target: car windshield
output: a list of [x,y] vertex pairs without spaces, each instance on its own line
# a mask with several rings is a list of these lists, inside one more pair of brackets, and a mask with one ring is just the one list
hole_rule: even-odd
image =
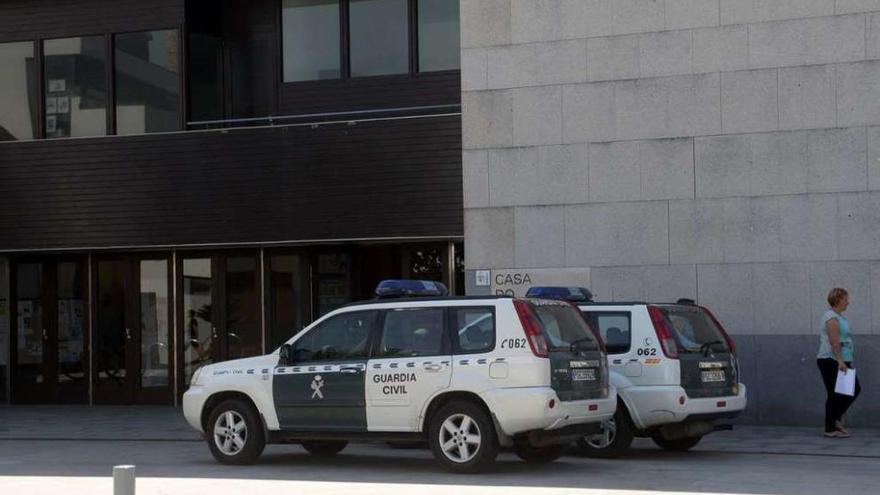
[[566,351],[581,350],[595,350],[599,348],[598,341],[579,311],[569,304],[536,300],[532,302],[537,316],[543,327],[545,334],[549,341],[550,350],[562,350]]
[[729,352],[727,343],[722,331],[706,311],[699,307],[679,306],[671,306],[661,308],[668,319],[675,334],[681,351],[686,352],[704,352],[708,350],[720,352]]

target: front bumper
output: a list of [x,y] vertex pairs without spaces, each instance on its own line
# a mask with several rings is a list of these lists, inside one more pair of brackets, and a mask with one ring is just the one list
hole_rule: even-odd
[[[597,424],[613,416],[616,408],[617,400],[616,390],[611,387],[607,398],[562,402],[551,387],[524,387],[495,389],[482,394],[494,415],[499,427],[505,435],[512,436],[535,430],[558,430],[571,426],[593,423]],[[553,400],[554,407],[549,407]]]
[[204,388],[200,386],[191,386],[183,395],[183,413],[186,420],[194,429],[204,433],[201,418],[204,405],[208,397],[208,395]]

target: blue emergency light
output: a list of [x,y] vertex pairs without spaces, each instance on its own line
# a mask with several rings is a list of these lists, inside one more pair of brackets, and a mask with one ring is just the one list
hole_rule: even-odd
[[446,286],[439,282],[431,281],[400,279],[382,280],[377,286],[375,290],[375,294],[377,298],[416,297],[439,297],[448,296],[449,292]]
[[579,287],[546,287],[536,286],[528,289],[526,297],[542,298],[549,299],[556,299],[574,302],[593,302],[593,295],[587,288]]

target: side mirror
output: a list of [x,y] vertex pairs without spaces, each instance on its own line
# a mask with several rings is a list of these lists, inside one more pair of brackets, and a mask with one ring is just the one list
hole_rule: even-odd
[[280,364],[284,365],[288,365],[292,363],[292,346],[287,343],[281,346],[279,352]]

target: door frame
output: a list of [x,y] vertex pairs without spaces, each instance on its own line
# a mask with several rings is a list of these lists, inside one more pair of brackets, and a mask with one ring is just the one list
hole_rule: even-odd
[[92,327],[95,342],[98,341],[99,304],[98,297],[100,287],[99,266],[102,262],[122,262],[123,296],[124,348],[123,352],[125,360],[125,381],[122,387],[122,396],[118,396],[119,390],[108,391],[99,386],[99,378],[100,370],[98,365],[100,353],[96,352],[91,375],[92,389],[92,400],[94,404],[105,404],[126,405],[135,403],[136,389],[136,382],[135,377],[139,370],[139,351],[135,334],[131,330],[136,322],[134,307],[137,299],[134,295],[134,288],[131,256],[124,253],[97,253],[92,256],[92,270],[91,275],[94,282],[90,299],[90,307],[95,323]]

